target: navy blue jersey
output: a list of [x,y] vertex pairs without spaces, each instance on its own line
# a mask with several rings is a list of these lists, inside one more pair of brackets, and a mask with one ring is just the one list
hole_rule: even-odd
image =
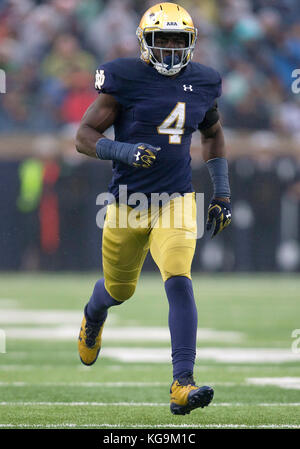
[[190,145],[192,134],[203,120],[206,113],[213,105],[216,98],[221,95],[221,76],[213,69],[198,63],[191,62],[174,77],[164,76],[158,73],[156,69],[137,58],[120,58],[102,65],[97,69],[95,86],[99,93],[103,92],[112,95],[121,106],[119,114],[114,124],[115,140],[130,143],[147,143],[161,148],[157,155],[157,163],[151,169],[136,168],[117,161],[113,161],[113,177],[108,189],[118,198],[119,184],[127,184],[128,194],[135,192],[142,192],[149,196],[152,192],[181,193],[192,192]]

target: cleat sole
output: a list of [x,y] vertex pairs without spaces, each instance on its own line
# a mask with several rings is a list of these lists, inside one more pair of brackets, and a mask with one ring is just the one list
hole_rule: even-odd
[[197,408],[203,408],[209,405],[212,400],[214,395],[214,390],[210,387],[204,386],[199,388],[199,390],[190,393],[188,398],[188,402],[186,406],[179,405],[175,403],[171,403],[170,406],[171,413],[175,415],[181,415],[190,414],[191,411]]

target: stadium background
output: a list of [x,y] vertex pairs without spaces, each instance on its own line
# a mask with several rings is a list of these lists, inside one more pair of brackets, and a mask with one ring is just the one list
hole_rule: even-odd
[[[96,96],[94,88],[94,69],[102,62],[117,57],[138,55],[138,46],[135,31],[140,15],[154,2],[133,0],[55,0],[51,1],[5,0],[0,2],[0,68],[6,72],[6,94],[0,94],[0,210],[0,270],[87,270],[100,268],[101,231],[96,227],[97,194],[106,191],[111,172],[111,163],[94,161],[76,153],[73,139],[83,112]],[[231,178],[234,219],[231,227],[213,242],[206,235],[198,243],[193,268],[194,272],[235,271],[300,271],[299,226],[300,177],[299,152],[300,95],[292,92],[292,71],[300,67],[300,3],[296,0],[213,0],[187,1],[181,2],[191,13],[199,30],[199,37],[194,59],[217,69],[223,76],[223,95],[219,103],[226,138]],[[192,150],[194,186],[197,192],[205,192],[206,205],[212,195],[207,170],[202,161],[199,134],[193,138]],[[145,270],[156,269],[149,256],[145,264]]]
[[[0,96],[0,428],[159,428],[290,428],[299,428],[300,387],[299,220],[300,180],[299,149],[300,95],[292,92],[292,70],[300,68],[300,4],[298,0],[208,0],[180,1],[191,13],[200,32],[194,59],[219,70],[223,78],[223,95],[219,103],[227,144],[233,200],[234,219],[232,224],[213,241],[206,235],[198,241],[193,267],[193,285],[198,312],[197,354],[194,373],[197,384],[214,386],[215,396],[210,408],[197,410],[183,418],[169,413],[169,389],[172,376],[170,341],[168,325],[168,303],[160,276],[149,256],[134,295],[124,306],[111,309],[103,332],[103,346],[98,362],[91,367],[82,366],[78,358],[77,339],[83,309],[101,270],[101,232],[96,225],[96,195],[106,190],[111,174],[111,162],[97,162],[75,152],[74,137],[83,112],[96,96],[94,89],[94,68],[102,62],[120,56],[136,55],[138,50],[135,31],[140,16],[153,2],[121,0],[54,0],[45,2],[29,0],[0,0],[0,68],[6,72],[6,93]],[[194,185],[197,192],[204,192],[207,206],[212,190],[206,167],[201,159],[200,134],[194,136],[192,148]]]

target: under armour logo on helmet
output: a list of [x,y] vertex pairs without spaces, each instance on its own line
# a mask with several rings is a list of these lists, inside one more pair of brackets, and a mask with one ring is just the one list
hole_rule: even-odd
[[188,90],[193,91],[192,85],[187,86],[187,85],[184,84],[183,87],[186,92]]

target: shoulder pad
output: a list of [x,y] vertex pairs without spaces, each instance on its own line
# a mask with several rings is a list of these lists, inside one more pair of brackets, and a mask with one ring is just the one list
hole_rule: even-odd
[[208,96],[213,100],[221,96],[222,90],[222,79],[218,71],[212,68],[199,63],[195,63],[191,62],[191,71],[192,79],[195,85],[198,85],[201,89],[205,91]]
[[119,58],[112,61],[104,63],[97,68],[95,76],[95,87],[98,92],[108,93],[112,94],[116,92],[120,89],[122,83],[127,80],[132,80],[137,79],[137,73],[140,66],[139,59],[135,58]]
[[219,72],[212,68],[196,62],[192,62],[191,64],[192,70],[192,75],[197,76],[198,81],[202,84],[218,84],[222,82]]

